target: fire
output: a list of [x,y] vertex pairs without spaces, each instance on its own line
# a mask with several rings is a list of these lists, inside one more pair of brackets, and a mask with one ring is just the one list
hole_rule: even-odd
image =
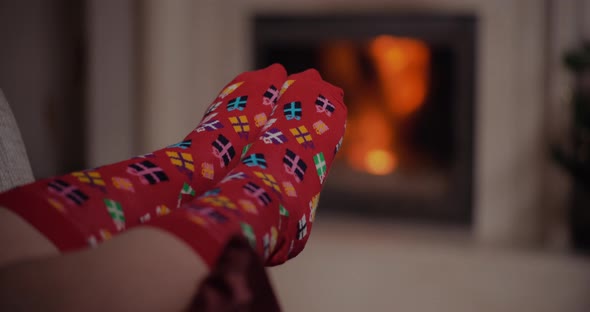
[[388,150],[375,149],[367,152],[365,159],[365,164],[366,171],[372,174],[377,175],[385,175],[393,172],[397,164],[397,160],[392,152]]
[[[399,159],[395,149],[403,147],[395,144],[399,130],[400,122],[422,106],[426,98],[429,80],[430,53],[426,44],[420,40],[383,35],[370,40],[366,51],[362,52],[352,42],[338,41],[327,44],[324,48],[322,56],[325,76],[345,89],[349,106],[348,128],[343,149],[347,164],[354,169],[376,175],[385,175],[397,170]],[[362,68],[362,63],[359,57],[363,52],[373,64],[374,64],[374,79],[367,79],[367,71]]]
[[423,103],[427,93],[428,84],[429,52],[428,48],[424,42],[415,39],[401,38],[386,35],[382,35],[374,39],[370,45],[370,52],[371,56],[375,62],[380,81],[388,107],[395,116],[403,117],[417,110]]
[[397,165],[397,160],[392,150],[393,134],[394,136],[393,127],[388,121],[383,113],[376,109],[371,108],[370,102],[365,102],[365,108],[362,114],[358,114],[349,118],[349,123],[345,140],[348,145],[346,152],[347,160],[350,166],[358,170],[378,175],[383,175],[391,173]]
[[346,90],[353,89],[362,84],[362,76],[361,69],[359,65],[358,53],[356,45],[352,42],[343,40],[338,40],[325,44],[322,49],[321,59],[320,61],[325,64],[330,64],[324,67],[321,74],[330,77],[337,77],[339,87],[343,88]]

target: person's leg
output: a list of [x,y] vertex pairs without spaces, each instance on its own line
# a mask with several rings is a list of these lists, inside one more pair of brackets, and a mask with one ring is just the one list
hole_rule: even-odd
[[[263,71],[242,74],[222,91],[217,102],[210,107],[200,125],[180,143],[146,156],[107,166],[42,181],[1,194],[0,201],[11,209],[0,209],[0,310],[93,311],[114,311],[143,310],[164,311],[185,310],[192,300],[197,287],[209,271],[196,254],[179,240],[157,229],[143,229],[131,232],[95,249],[60,255],[60,251],[66,251],[86,246],[86,239],[96,234],[99,241],[108,237],[102,233],[114,233],[166,212],[166,207],[174,208],[187,196],[197,195],[222,178],[239,159],[240,153],[250,138],[257,138],[258,129],[266,123],[266,116],[276,104],[279,90],[271,84],[281,85],[285,77],[284,69],[276,65]],[[142,175],[138,170],[147,162],[168,169],[164,175]],[[240,289],[246,274],[231,272],[232,287]],[[240,304],[240,299],[252,299],[243,289],[234,300],[217,300],[218,303]],[[211,297],[213,286],[199,298],[201,303],[215,304]],[[208,276],[215,286],[219,286],[221,279]],[[250,289],[265,289],[271,293],[269,285]],[[257,281],[265,272],[259,267]],[[145,166],[146,171],[153,172],[155,167]],[[248,259],[256,259],[254,252]],[[239,266],[231,265],[233,271]],[[227,151],[222,154],[217,148]]]
[[276,64],[264,69],[240,74],[221,91],[207,111],[200,124],[180,142],[139,157],[104,166],[41,180],[0,193],[0,205],[16,213],[42,233],[61,251],[69,251],[96,245],[125,230],[170,212],[182,203],[206,191],[221,179],[238,162],[243,149],[258,133],[276,103],[279,92],[276,86],[280,86],[287,76],[283,66]]
[[[308,71],[294,76],[295,86],[282,100],[282,108],[264,128],[265,132],[244,156],[238,170],[228,175],[216,188],[171,214],[148,224],[166,230],[169,234],[157,230],[137,229],[94,250],[85,251],[30,263],[20,263],[5,267],[0,272],[0,292],[5,297],[0,299],[8,310],[16,310],[22,303],[24,311],[40,306],[58,310],[90,310],[97,305],[100,310],[163,310],[182,309],[196,289],[196,285],[207,273],[207,266],[212,267],[222,259],[223,247],[237,235],[249,240],[258,257],[265,260],[267,265],[277,265],[298,254],[306,243],[315,213],[318,195],[330,165],[340,145],[345,126],[346,109],[342,102],[342,91],[324,82],[316,71]],[[315,170],[306,170],[311,163],[315,163]],[[307,129],[314,129],[317,135],[311,135]],[[138,301],[153,295],[146,303]]]
[[0,208],[0,268],[10,263],[24,259],[31,259],[50,256],[54,256],[59,254],[58,249],[44,236],[32,226],[19,216],[6,209]]
[[10,264],[0,269],[0,311],[185,311],[190,305],[200,283],[208,273],[208,269],[198,255],[182,242],[169,234],[152,228],[133,230],[94,249],[90,249],[58,256]]

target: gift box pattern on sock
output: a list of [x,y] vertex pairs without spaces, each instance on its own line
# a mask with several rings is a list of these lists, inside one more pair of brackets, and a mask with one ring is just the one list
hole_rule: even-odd
[[282,94],[270,118],[264,126],[260,135],[241,157],[241,162],[211,190],[167,216],[148,224],[170,231],[186,242],[210,264],[214,263],[223,242],[235,235],[244,235],[269,266],[279,264],[296,255],[303,249],[310,233],[319,199],[319,193],[343,137],[345,128],[346,108],[342,102],[342,91],[323,81],[317,72],[312,70],[291,76],[282,88]]
[[239,161],[243,148],[251,137],[256,137],[267,119],[279,96],[279,88],[286,79],[286,74],[281,65],[274,65],[262,70],[243,73],[225,86],[207,110],[205,116],[195,129],[179,142],[157,151],[117,163],[43,180],[11,190],[0,195],[0,205],[17,213],[43,233],[62,251],[70,250],[96,244],[110,238],[118,232],[170,213],[179,206],[215,185]]

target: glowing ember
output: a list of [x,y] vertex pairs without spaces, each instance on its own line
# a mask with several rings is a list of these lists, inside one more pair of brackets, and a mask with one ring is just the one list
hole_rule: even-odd
[[347,145],[345,151],[348,164],[353,168],[360,171],[373,172],[368,167],[367,156],[370,151],[379,150],[391,150],[391,146],[393,139],[393,128],[380,110],[373,108],[370,102],[365,102],[364,109],[358,114],[349,117],[345,141]]
[[372,174],[379,175],[385,175],[393,172],[397,165],[397,160],[392,152],[387,150],[371,150],[366,154],[365,161],[365,167],[367,172]]

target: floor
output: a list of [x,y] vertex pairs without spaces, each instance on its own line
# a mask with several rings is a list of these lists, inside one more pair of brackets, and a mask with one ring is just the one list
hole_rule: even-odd
[[282,266],[271,269],[271,276],[285,311],[423,311],[452,312],[560,311],[583,312],[590,311],[590,259],[561,253],[536,251],[510,250],[478,246],[471,238],[468,229],[378,222],[356,221],[350,218],[328,217],[321,216],[316,219],[309,244],[301,255]]

